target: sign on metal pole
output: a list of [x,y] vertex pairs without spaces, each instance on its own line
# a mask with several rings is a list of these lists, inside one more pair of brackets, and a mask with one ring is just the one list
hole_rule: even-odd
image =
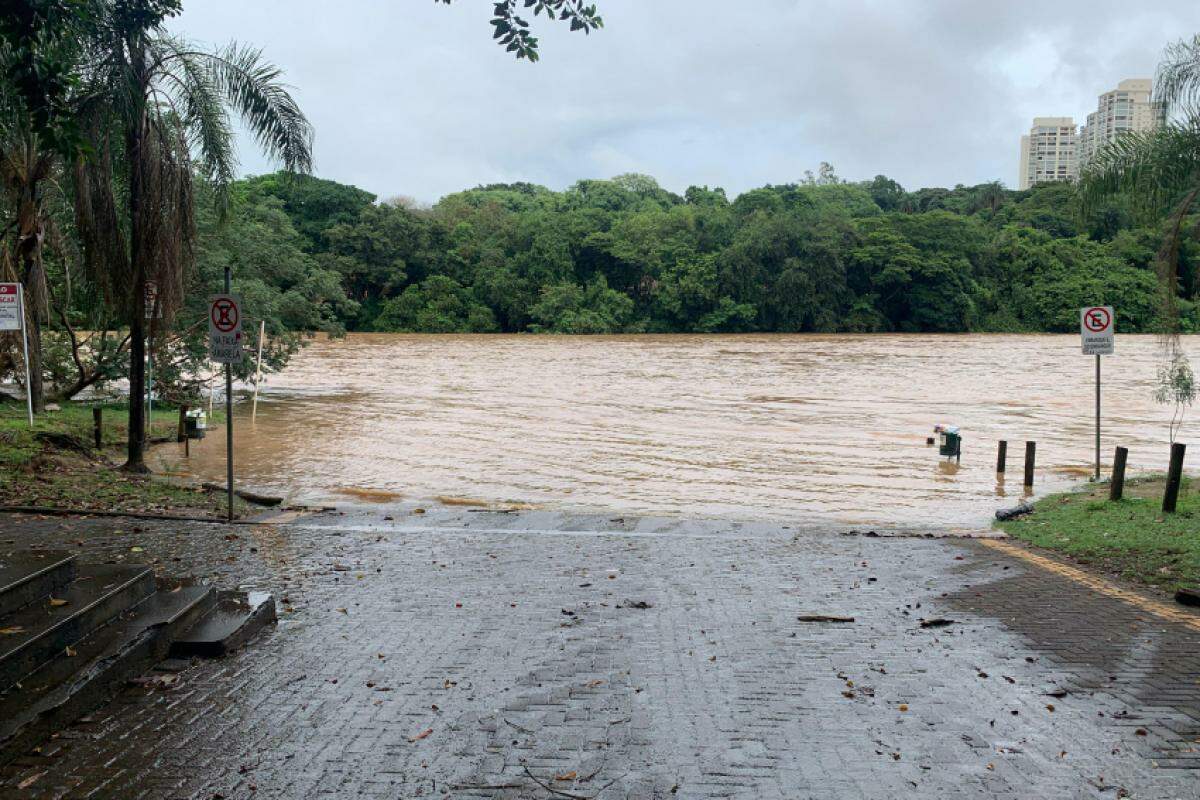
[[1081,334],[1083,355],[1095,355],[1095,459],[1094,480],[1099,481],[1101,476],[1101,356],[1115,353],[1115,313],[1113,307],[1105,306],[1094,306],[1081,309]]
[[144,318],[148,320],[158,319],[162,319],[162,311],[161,306],[158,301],[159,295],[158,283],[152,280],[147,280],[145,284],[144,305]]
[[34,425],[31,380],[29,366],[28,339],[25,321],[23,297],[23,286],[19,283],[0,283],[0,331],[21,331],[25,374],[25,383],[27,391],[27,408],[29,424]]
[[17,283],[0,283],[0,331],[17,331],[23,327],[22,301],[21,285]]
[[214,295],[210,300],[209,325],[209,354],[212,361],[225,364],[239,363],[242,359],[243,353],[241,307],[240,299],[233,294]]
[[1115,317],[1113,308],[1108,306],[1100,306],[1081,309],[1081,324],[1082,352],[1086,355],[1110,355],[1114,353],[1115,347]]

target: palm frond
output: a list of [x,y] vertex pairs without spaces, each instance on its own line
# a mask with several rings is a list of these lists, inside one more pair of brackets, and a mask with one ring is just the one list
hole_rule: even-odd
[[1157,219],[1176,206],[1183,197],[1200,182],[1200,119],[1183,123],[1170,123],[1152,131],[1125,133],[1103,147],[1091,160],[1080,178],[1080,199],[1085,214],[1095,210],[1104,201],[1118,195],[1126,195],[1132,200],[1135,214],[1145,221]]
[[1171,44],[1165,49],[1163,60],[1158,69],[1155,81],[1155,99],[1172,116],[1185,119],[1194,119],[1200,115],[1200,34],[1189,40],[1181,40]]
[[244,123],[268,156],[279,161],[288,172],[311,173],[313,131],[309,122],[290,93],[287,85],[279,81],[283,71],[263,60],[259,50],[233,43],[216,53],[205,56],[212,74],[212,82],[239,114]]

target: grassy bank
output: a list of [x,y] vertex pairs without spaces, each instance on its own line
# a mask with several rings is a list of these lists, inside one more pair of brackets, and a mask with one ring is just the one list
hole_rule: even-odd
[[1184,586],[1200,586],[1200,492],[1196,492],[1196,481],[1185,479],[1175,514],[1164,514],[1160,511],[1165,479],[1162,475],[1141,477],[1126,483],[1124,499],[1115,503],[1108,500],[1109,484],[1101,483],[1068,493],[1048,496],[1037,502],[1033,513],[1019,519],[997,524],[1008,534],[1035,545],[1064,553],[1081,563],[1089,564],[1127,579],[1171,590]]
[[[127,432],[127,406],[122,403],[103,404],[102,448],[94,448],[92,404],[64,404],[61,410],[47,412],[37,417],[33,428],[29,427],[24,404],[0,401],[0,505],[41,506],[60,508],[218,516],[225,512],[224,496],[201,491],[177,479],[168,480],[161,476],[134,476],[121,471]],[[152,436],[175,435],[178,416],[177,409],[155,409],[152,424]],[[235,506],[235,513],[243,516],[248,508],[240,499]]]

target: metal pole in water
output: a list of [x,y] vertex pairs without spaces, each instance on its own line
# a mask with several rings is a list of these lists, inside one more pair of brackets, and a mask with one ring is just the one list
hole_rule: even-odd
[[[225,398],[226,408],[227,484],[227,510],[228,521],[232,523],[234,516],[233,502],[234,496],[233,451],[232,391],[232,367],[231,363],[225,363],[226,392]],[[224,290],[227,295],[231,293],[231,276],[230,267],[226,266],[224,270]]]

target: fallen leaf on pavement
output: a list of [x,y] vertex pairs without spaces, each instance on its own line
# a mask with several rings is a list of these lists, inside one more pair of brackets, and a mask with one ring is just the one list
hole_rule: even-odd
[[571,771],[554,777],[556,781],[572,781],[576,779],[577,775],[577,771]]
[[9,626],[11,627],[0,628],[0,635],[14,635],[19,634],[24,632],[24,628],[20,626]]
[[415,742],[426,738],[433,733],[432,727],[414,736],[409,737],[409,742]]
[[18,789],[24,790],[32,785],[45,774],[45,770],[34,774],[24,780],[18,785]]
[[936,628],[943,627],[954,624],[954,620],[943,618],[934,618],[926,620],[924,619],[920,620],[920,628]]
[[52,597],[49,601],[50,607],[59,607],[67,605],[69,601],[62,599]]

